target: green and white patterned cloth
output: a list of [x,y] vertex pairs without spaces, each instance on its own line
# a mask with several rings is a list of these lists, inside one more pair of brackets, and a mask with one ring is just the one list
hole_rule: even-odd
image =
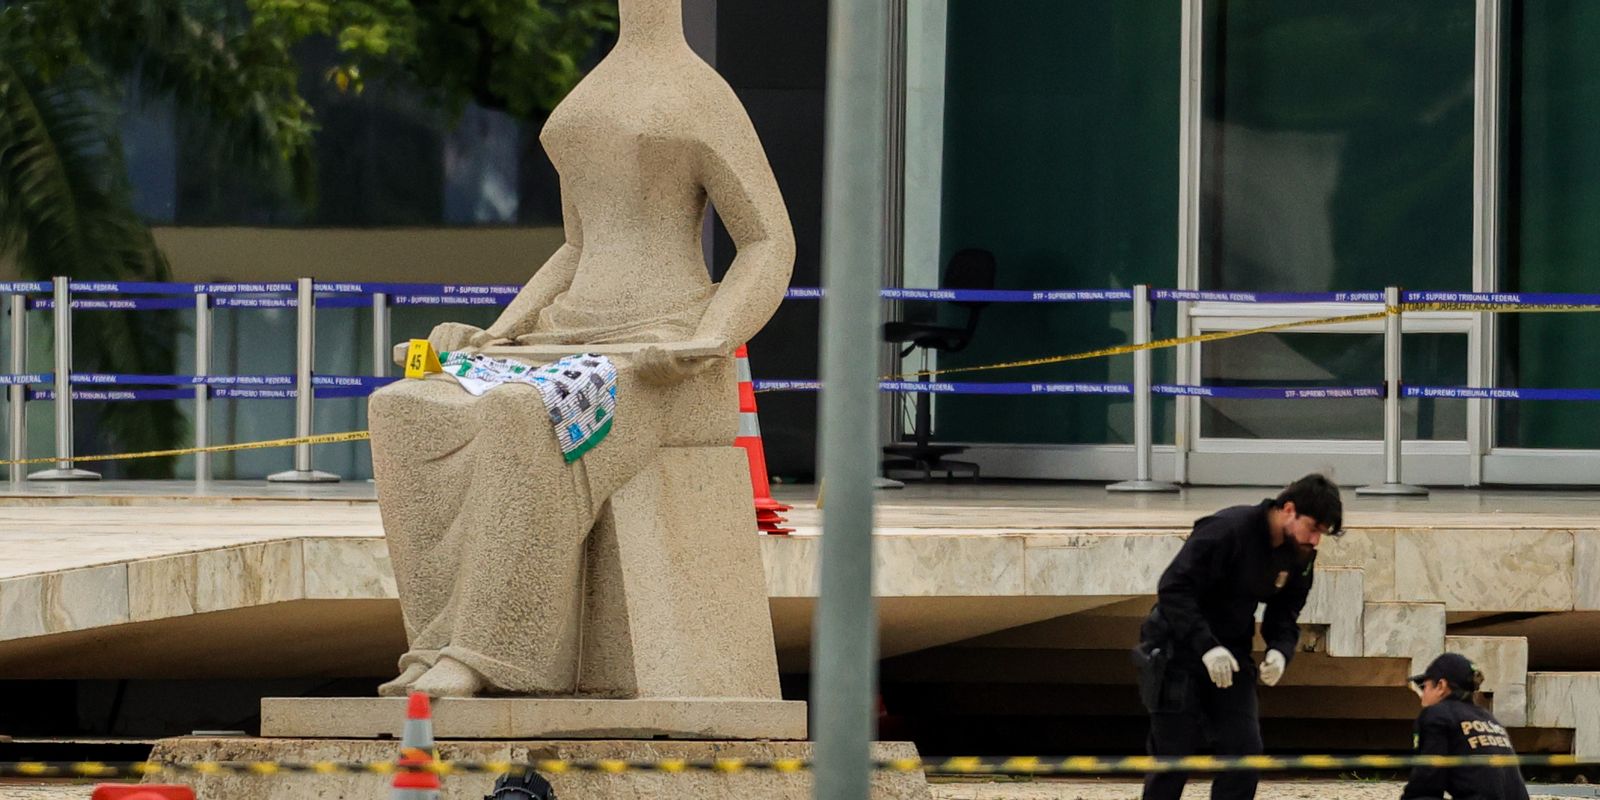
[[611,430],[616,404],[616,367],[607,357],[593,354],[567,356],[551,364],[532,367],[507,359],[490,357],[480,354],[440,353],[443,371],[474,396],[481,396],[493,388],[509,383],[527,383],[539,390],[565,459],[569,464],[600,443]]

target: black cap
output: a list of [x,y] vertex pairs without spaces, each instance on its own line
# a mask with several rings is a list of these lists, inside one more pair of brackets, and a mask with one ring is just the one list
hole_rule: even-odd
[[1475,691],[1477,687],[1476,668],[1470,660],[1457,653],[1446,653],[1433,660],[1422,674],[1409,677],[1410,682],[1419,684],[1426,680],[1444,680],[1454,689],[1460,691]]

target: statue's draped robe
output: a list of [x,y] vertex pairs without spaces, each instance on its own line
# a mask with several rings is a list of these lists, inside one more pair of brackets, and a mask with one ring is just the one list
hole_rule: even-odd
[[[474,398],[446,375],[397,382],[373,394],[368,410],[381,513],[410,645],[399,666],[431,665],[441,656],[452,657],[481,674],[492,690],[522,694],[566,694],[574,688],[582,597],[580,572],[586,538],[610,495],[651,463],[660,446],[730,445],[736,429],[736,391],[728,358],[678,384],[664,387],[641,381],[627,357],[613,357],[618,369],[615,423],[604,441],[571,464],[565,462],[539,393],[532,385],[507,384]],[[534,332],[519,338],[525,344],[574,344],[572,352],[582,352],[584,344],[689,340],[715,287],[708,285],[678,298],[653,298],[650,312],[561,296],[541,311]],[[705,413],[720,402],[728,413]]]

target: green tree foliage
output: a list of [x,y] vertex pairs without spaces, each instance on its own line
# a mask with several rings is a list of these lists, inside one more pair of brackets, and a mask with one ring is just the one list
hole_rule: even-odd
[[[131,83],[145,100],[168,99],[201,122],[227,147],[229,160],[307,203],[316,186],[312,143],[317,127],[314,111],[301,95],[296,46],[318,36],[336,41],[341,63],[323,77],[347,92],[378,79],[421,94],[450,112],[472,102],[528,120],[550,109],[580,77],[580,60],[615,23],[615,0],[177,0],[0,0],[0,262],[11,261],[26,280],[65,275],[88,280],[165,280],[171,273],[148,228],[134,211],[117,131],[118,114]],[[77,316],[75,367],[81,371],[173,374],[175,315],[102,312]],[[170,447],[186,437],[173,403],[109,403],[98,409],[97,441],[79,443],[87,451],[124,451]],[[130,478],[170,475],[171,460],[148,460],[115,466]]]

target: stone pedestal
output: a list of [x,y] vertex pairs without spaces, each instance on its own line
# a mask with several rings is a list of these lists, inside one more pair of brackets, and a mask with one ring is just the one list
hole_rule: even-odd
[[[573,739],[802,740],[807,739],[807,704],[798,701],[682,698],[617,700],[514,698],[446,698],[433,701],[435,739],[494,740]],[[261,733],[264,737],[357,739],[398,738],[406,719],[406,698],[267,698],[262,701]]]
[[[663,772],[625,771],[616,773],[580,771],[546,775],[562,800],[811,800],[812,773],[747,770],[729,774],[706,771]],[[571,741],[439,742],[440,758],[457,761],[533,761],[542,759],[647,761],[668,759],[699,760],[733,758],[763,761],[781,758],[811,758],[812,746],[805,742],[608,741]],[[351,762],[392,761],[399,751],[396,741],[367,740],[183,737],[159,741],[150,758],[169,763],[212,761]],[[370,800],[387,796],[390,777],[382,774],[280,773],[266,776],[223,774],[184,776],[204,800]],[[874,776],[872,800],[932,800],[922,772],[880,772]],[[443,777],[443,800],[478,800],[487,794],[495,779],[489,775],[454,774]],[[872,755],[877,759],[914,758],[917,752],[910,743],[878,743]]]

